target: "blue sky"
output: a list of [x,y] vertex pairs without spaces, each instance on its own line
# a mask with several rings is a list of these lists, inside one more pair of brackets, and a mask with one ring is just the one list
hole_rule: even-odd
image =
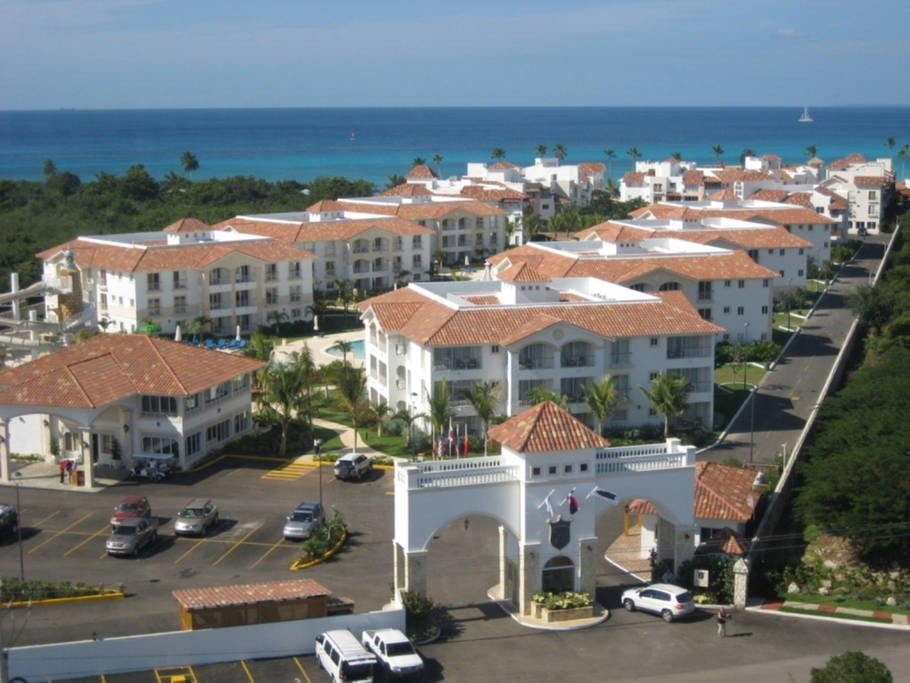
[[458,2],[383,0],[0,0],[0,109],[350,106],[767,105],[910,105],[910,88],[902,77],[910,60],[910,3],[906,0],[761,0],[462,0]]

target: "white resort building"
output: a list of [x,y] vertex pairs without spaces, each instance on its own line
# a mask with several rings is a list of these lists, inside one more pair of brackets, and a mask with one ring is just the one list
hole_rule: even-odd
[[662,425],[662,417],[655,412],[641,391],[662,371],[688,378],[690,386],[689,408],[681,420],[710,427],[713,419],[714,340],[724,329],[702,318],[679,290],[651,294],[639,292],[592,277],[550,278],[525,265],[503,269],[498,280],[416,283],[360,303],[365,329],[365,363],[368,396],[371,403],[386,402],[392,409],[428,413],[429,400],[439,380],[446,380],[449,403],[459,427],[476,438],[482,434],[481,422],[464,394],[479,382],[496,382],[500,390],[497,415],[516,415],[531,404],[535,390],[567,395],[569,410],[587,425],[595,424],[582,395],[586,382],[598,382],[608,373],[613,374],[622,402],[610,420],[610,426]]

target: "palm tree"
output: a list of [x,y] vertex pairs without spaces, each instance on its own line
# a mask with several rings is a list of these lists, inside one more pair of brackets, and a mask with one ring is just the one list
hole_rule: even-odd
[[425,413],[418,413],[414,411],[409,406],[405,405],[393,414],[391,418],[394,421],[404,422],[406,429],[406,443],[409,448],[415,449],[416,445],[413,440],[413,423],[418,420],[422,420],[428,417]]
[[432,162],[438,176],[441,164],[443,160],[443,156],[437,152],[433,157]]
[[476,383],[468,390],[463,393],[474,409],[482,423],[484,450],[484,456],[488,456],[488,439],[487,432],[494,419],[499,400],[500,383],[494,380]]
[[536,156],[539,158],[545,157],[548,149],[546,145],[542,144],[538,144],[535,151]]
[[[263,361],[267,363],[270,361],[275,345],[274,341],[258,330],[251,335],[248,345],[241,351],[244,356]],[[268,365],[266,365],[255,374],[253,378],[253,394],[260,394],[264,389],[268,375]]]
[[535,214],[529,214],[523,218],[522,224],[525,241],[530,241],[536,235],[542,231],[544,227],[543,222],[539,215]]
[[406,183],[406,178],[399,174],[394,174],[389,177],[386,189],[390,189]]
[[633,146],[627,151],[627,155],[632,159],[633,165],[633,169],[634,171],[635,162],[642,157],[642,154],[638,148]]
[[806,147],[805,152],[807,159],[813,159],[816,155],[817,149],[814,144],[810,144],[810,145]]
[[560,162],[564,160],[567,155],[567,151],[563,144],[558,144],[554,146],[553,152],[553,156]]
[[498,161],[504,159],[506,155],[505,150],[499,147],[495,147],[491,152],[491,159]]
[[347,366],[347,354],[352,352],[353,348],[353,342],[348,340],[339,340],[330,348],[335,349],[341,352],[343,357],[342,361],[343,365]]
[[682,159],[682,155],[680,151],[676,151],[671,154],[671,158],[677,161],[679,161]]
[[381,438],[383,421],[390,413],[390,406],[384,401],[380,401],[379,403],[371,407],[372,417],[375,419],[377,427],[377,436]]
[[207,326],[211,329],[212,320],[205,316],[198,316],[193,318],[189,325],[189,331],[195,338],[202,334]]
[[420,166],[421,165],[425,165],[426,162],[424,158],[418,156],[413,159],[412,163],[412,167]]
[[341,301],[345,312],[347,312],[349,304],[351,303],[354,283],[351,279],[336,279],[334,282],[334,286],[338,291],[338,297]]
[[534,386],[525,393],[525,400],[535,405],[549,401],[551,401],[564,409],[567,409],[568,403],[568,397],[552,389],[545,388],[540,386]]
[[711,147],[717,161],[720,161],[720,157],[724,154],[724,149],[720,144],[716,144]]
[[610,176],[612,175],[612,162],[616,157],[616,152],[611,148],[604,149],[604,153],[607,158],[607,175]]
[[910,156],[910,143],[905,143],[900,149],[898,153],[898,157],[901,161],[901,175],[905,177],[905,172],[906,162]]
[[688,407],[689,381],[684,377],[669,374],[665,371],[661,371],[651,382],[650,390],[644,388],[640,388],[656,410],[664,416],[664,438],[669,437],[670,424],[672,417],[682,415]]
[[280,332],[280,324],[289,320],[288,314],[284,311],[275,309],[268,312],[266,316],[267,321],[270,321],[274,327],[274,333],[277,337]]
[[583,389],[585,401],[596,419],[596,430],[599,435],[603,435],[604,426],[623,398],[618,393],[615,377],[607,373],[599,382],[589,382],[584,385]]
[[896,145],[896,140],[892,137],[887,137],[884,145],[888,148],[889,152],[889,156],[891,156],[893,151],[894,146]]
[[287,449],[287,437],[290,424],[297,419],[301,413],[305,411],[305,371],[302,364],[295,359],[289,364],[270,364],[265,379],[264,394],[259,406],[266,421],[279,426],[281,431],[279,450],[279,457],[285,457]]
[[450,406],[447,382],[444,378],[434,383],[432,395],[427,394],[427,401],[430,409],[429,414],[432,429],[431,442],[435,453],[435,448],[437,435],[441,435],[451,417]]
[[345,365],[339,374],[337,387],[340,404],[351,420],[354,433],[354,442],[353,451],[357,452],[357,439],[359,418],[367,407],[364,400],[364,395],[366,384],[366,376],[362,369]]
[[181,156],[181,165],[185,172],[189,173],[199,168],[199,163],[197,158],[191,151],[185,151]]
[[43,176],[48,177],[55,175],[57,171],[55,164],[51,158],[47,158],[43,164]]
[[747,147],[743,149],[740,155],[739,160],[741,166],[745,166],[745,159],[748,157],[752,157],[756,156],[755,150]]

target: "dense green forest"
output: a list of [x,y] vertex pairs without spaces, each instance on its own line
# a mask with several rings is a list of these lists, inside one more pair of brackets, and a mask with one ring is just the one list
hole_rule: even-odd
[[40,279],[40,264],[34,254],[80,235],[90,235],[156,231],[183,217],[195,217],[211,225],[241,213],[301,211],[318,201],[346,196],[368,196],[374,194],[375,187],[366,180],[350,180],[339,177],[323,177],[306,184],[290,181],[269,182],[249,177],[238,177],[192,181],[171,172],[163,181],[156,181],[142,165],[133,166],[120,177],[101,172],[93,181],[84,183],[74,174],[55,170],[50,162],[45,165],[45,181],[0,180],[0,291],[8,291],[8,273],[18,271],[22,287]]
[[861,364],[849,377],[843,388],[824,402],[820,409],[817,425],[798,469],[802,483],[795,499],[796,509],[805,525],[851,541],[858,557],[873,565],[887,565],[893,562],[910,567],[910,431],[910,423],[904,414],[910,400],[910,245],[901,238],[910,226],[910,214],[905,214],[895,250],[879,285],[860,287],[849,302],[865,330],[865,345]]

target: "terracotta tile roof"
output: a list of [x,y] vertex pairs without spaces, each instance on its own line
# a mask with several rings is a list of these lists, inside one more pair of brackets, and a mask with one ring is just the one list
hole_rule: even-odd
[[97,408],[117,400],[140,394],[181,397],[190,395],[243,374],[257,371],[264,363],[242,356],[214,351],[157,337],[134,334],[98,334],[85,341],[59,350],[17,367],[0,370],[0,403],[16,405],[47,405],[86,408]]
[[467,185],[461,188],[460,195],[466,197],[483,201],[517,201],[525,199],[528,196],[524,193],[514,189],[505,187],[493,187],[481,185]]
[[503,160],[501,160],[487,166],[489,170],[500,170],[515,169],[519,168],[516,164]]
[[286,242],[297,243],[339,240],[348,241],[369,232],[374,231],[400,236],[433,234],[433,230],[412,221],[390,216],[384,217],[331,220],[295,223],[250,219],[239,217],[225,221],[222,225],[229,226],[242,233],[262,235]]
[[283,602],[299,600],[303,598],[328,596],[332,593],[324,586],[312,579],[289,579],[262,583],[226,585],[207,587],[197,587],[174,590],[172,594],[182,608],[197,609],[254,604],[264,602]]
[[396,208],[395,215],[408,220],[437,219],[461,215],[484,216],[508,216],[507,212],[482,201],[462,201],[402,204]]
[[546,282],[548,278],[537,271],[534,267],[527,263],[521,263],[510,266],[499,273],[499,279],[504,281],[519,282]]
[[658,202],[631,212],[632,218],[679,219],[696,222],[706,218],[728,217],[747,221],[761,219],[781,225],[802,224],[824,225],[838,222],[809,209],[792,206],[780,206],[758,207],[753,206],[703,207],[694,207],[677,204]]
[[724,329],[701,318],[681,291],[660,293],[658,301],[613,304],[594,301],[583,305],[566,303],[539,305],[452,308],[435,300],[424,297],[409,286],[361,302],[357,307],[366,314],[371,313],[386,332],[394,331],[424,346],[461,346],[487,344],[510,345],[559,321],[608,338],[628,338],[641,336],[718,334]]
[[683,184],[688,187],[693,186],[701,186],[704,182],[704,175],[702,171],[698,170],[688,170],[683,172],[682,177]]
[[323,199],[307,207],[307,211],[313,213],[323,213],[340,211],[344,209],[343,205],[336,199]]
[[580,162],[578,166],[579,175],[583,177],[589,177],[603,174],[606,168],[606,164],[601,162]]
[[631,171],[624,174],[622,180],[627,186],[639,186],[644,183],[645,173]]
[[810,248],[812,243],[780,226],[774,225],[766,228],[718,229],[707,228],[700,230],[696,229],[656,231],[654,237],[675,238],[707,245],[726,246],[746,250],[762,248]]
[[580,449],[609,447],[609,442],[593,432],[568,412],[551,401],[546,401],[524,411],[504,422],[489,429],[488,436],[517,453],[559,452]]
[[157,272],[180,269],[197,270],[210,268],[219,261],[233,254],[241,254],[265,262],[293,261],[314,258],[313,254],[280,240],[264,240],[229,242],[210,242],[179,245],[168,245],[160,243],[137,245],[94,242],[86,239],[79,238],[40,252],[37,256],[43,260],[50,258],[66,249],[71,249],[76,264],[83,269],[92,267],[121,272]]
[[416,196],[429,196],[433,194],[425,185],[418,183],[413,183],[407,182],[395,186],[381,193],[381,196],[418,197]]
[[720,189],[710,194],[708,199],[714,200],[725,201],[736,200],[738,197],[733,189],[727,186],[726,188]]
[[811,192],[797,192],[789,195],[782,200],[785,203],[806,208],[812,208],[811,197]]
[[[703,461],[696,462],[694,514],[696,519],[714,519],[742,523],[751,519],[760,494],[752,488],[757,470]],[[645,499],[636,499],[629,505],[630,511],[646,514],[655,514],[656,510],[651,502]]]
[[845,157],[831,162],[828,169],[835,170],[841,170],[849,168],[852,164],[861,164],[866,162],[865,157],[859,153],[853,153]]
[[436,172],[426,164],[417,164],[404,176],[409,180],[430,180],[438,178]]
[[628,242],[637,243],[653,236],[655,230],[642,227],[634,227],[626,225],[618,224],[608,221],[579,232],[579,237],[583,240],[595,236],[599,239],[613,243]]
[[858,188],[878,188],[883,187],[888,184],[886,178],[882,176],[856,176],[854,179],[854,185]]
[[778,189],[762,188],[749,196],[749,199],[778,202],[783,201],[789,194],[788,190]]
[[187,217],[179,220],[169,225],[162,230],[166,233],[189,233],[208,232],[212,228],[198,219]]

